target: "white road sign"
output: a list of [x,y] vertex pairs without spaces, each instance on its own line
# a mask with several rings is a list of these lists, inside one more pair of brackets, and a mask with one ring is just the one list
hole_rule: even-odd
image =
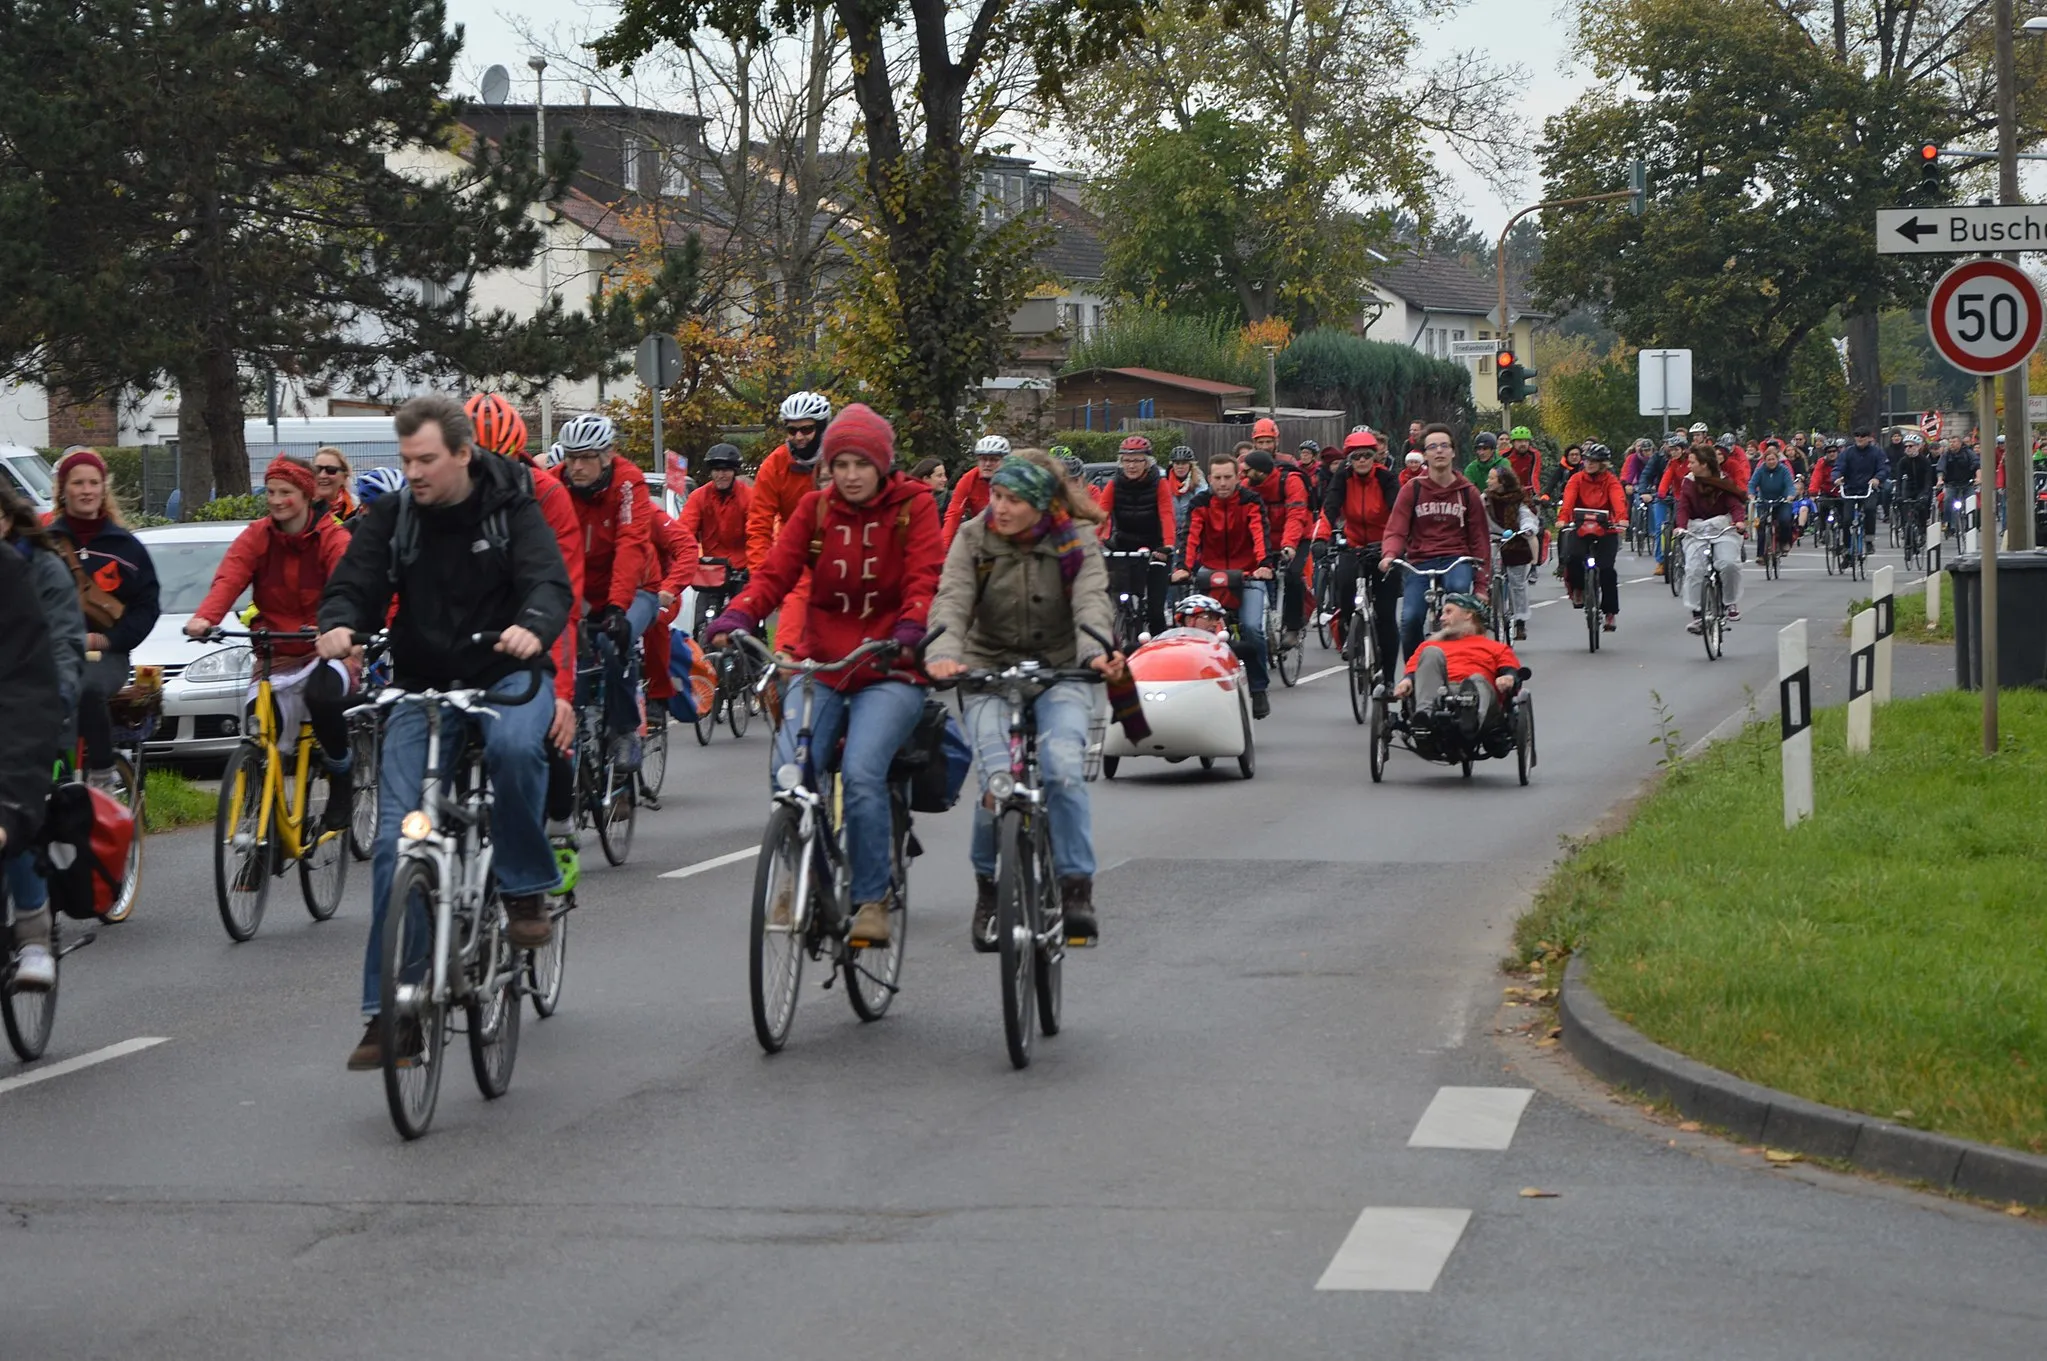
[[1881,254],[1952,254],[2010,251],[2047,251],[2047,205],[2000,205],[1877,210],[1877,252]]
[[1948,270],[1935,284],[1928,302],[1928,329],[1935,348],[1953,367],[1978,376],[1997,376],[2025,363],[2043,333],[2043,302],[2038,288],[2021,269],[1999,258],[1982,258],[1965,261]]
[[1503,344],[1511,345],[1511,342],[1496,340],[1464,340],[1450,342],[1449,352],[1452,357],[1468,358],[1493,356]]
[[1689,415],[1692,409],[1692,351],[1688,349],[1644,349],[1639,352],[1639,414],[1646,416]]

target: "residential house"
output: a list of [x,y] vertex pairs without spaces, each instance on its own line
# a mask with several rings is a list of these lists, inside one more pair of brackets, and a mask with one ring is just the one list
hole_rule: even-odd
[[1552,319],[1532,306],[1525,290],[1509,280],[1508,325],[1504,333],[1496,317],[1499,306],[1497,282],[1492,272],[1476,270],[1456,257],[1437,254],[1410,254],[1398,257],[1374,273],[1367,284],[1371,296],[1361,323],[1365,338],[1405,345],[1434,357],[1452,360],[1472,368],[1474,401],[1480,411],[1498,411],[1493,355],[1507,335],[1518,355],[1530,354],[1533,327]]

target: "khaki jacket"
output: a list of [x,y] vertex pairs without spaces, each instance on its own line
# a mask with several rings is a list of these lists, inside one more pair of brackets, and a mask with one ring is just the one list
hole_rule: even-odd
[[1078,629],[1083,623],[1109,638],[1115,625],[1105,566],[1092,525],[1076,524],[1084,559],[1069,594],[1060,576],[1058,559],[1044,539],[1027,549],[991,532],[984,516],[963,522],[948,552],[928,623],[946,630],[927,650],[928,659],[958,661],[977,669],[1000,669],[1031,658],[1055,667],[1074,667],[1104,653],[1103,647]]

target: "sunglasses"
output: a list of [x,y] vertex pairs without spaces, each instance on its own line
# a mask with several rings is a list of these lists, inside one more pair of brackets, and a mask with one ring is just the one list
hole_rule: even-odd
[[813,436],[818,433],[819,427],[815,424],[803,424],[787,426],[787,433],[793,437],[802,437]]
[[333,465],[314,465],[314,471],[317,476],[342,476],[345,471],[342,467]]

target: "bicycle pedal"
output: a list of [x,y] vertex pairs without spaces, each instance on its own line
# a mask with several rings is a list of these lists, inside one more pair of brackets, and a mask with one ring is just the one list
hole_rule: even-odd
[[1065,937],[1065,944],[1066,948],[1089,949],[1095,948],[1099,942],[1099,935],[1081,936],[1069,934]]

